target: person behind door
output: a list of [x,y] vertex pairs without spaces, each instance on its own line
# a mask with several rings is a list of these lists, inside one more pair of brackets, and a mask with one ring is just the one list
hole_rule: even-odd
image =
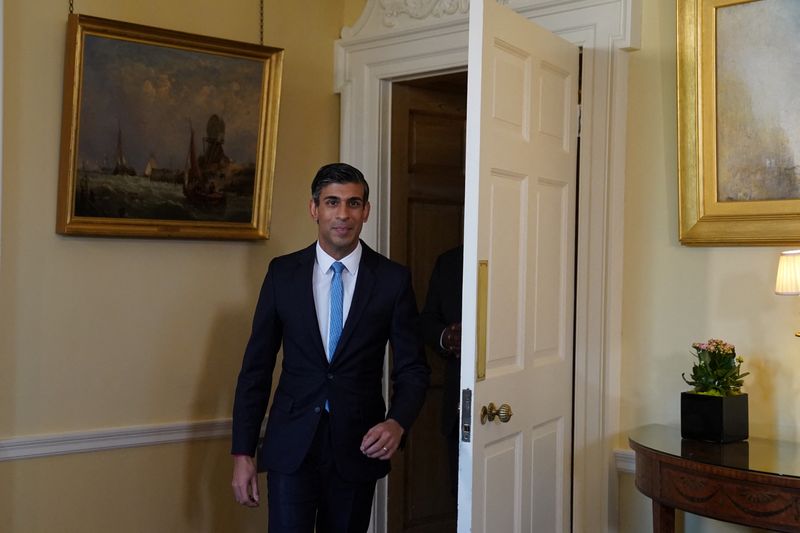
[[[370,211],[368,184],[359,170],[341,162],[321,167],[311,185],[310,215],[318,225],[318,242],[302,250],[272,260],[262,286],[235,393],[231,449],[234,459],[232,487],[237,502],[253,508],[261,502],[256,472],[267,471],[269,533],[362,532],[368,529],[376,480],[389,473],[390,461],[422,406],[429,379],[429,369],[423,355],[416,305],[409,271],[372,250],[358,238]],[[255,458],[262,421],[266,412],[278,350],[283,347],[282,369],[272,400],[262,447]],[[387,412],[381,389],[387,340],[392,349],[392,392]]]
[[456,497],[458,474],[459,416],[458,410],[460,383],[461,323],[463,264],[463,245],[442,253],[437,259],[430,280],[425,304],[420,317],[425,343],[445,358],[445,372],[441,404],[441,432],[446,442],[452,494]]

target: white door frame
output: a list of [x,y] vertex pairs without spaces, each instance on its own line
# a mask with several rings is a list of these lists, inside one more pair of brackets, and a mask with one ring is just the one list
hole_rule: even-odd
[[[612,451],[618,434],[621,326],[623,218],[627,71],[627,51],[637,49],[640,0],[499,0],[540,25],[583,47],[581,148],[579,170],[577,265],[573,461],[573,532],[597,531],[597,524],[607,524],[606,531],[616,531],[617,485]],[[356,26],[342,29],[342,38],[335,43],[335,88],[341,95],[340,159],[359,167],[373,184],[372,215],[362,234],[367,243],[388,254],[389,158],[389,117],[392,81],[461,70],[467,63],[468,0],[368,0]],[[373,531],[385,532],[387,484],[380,482],[377,491]]]

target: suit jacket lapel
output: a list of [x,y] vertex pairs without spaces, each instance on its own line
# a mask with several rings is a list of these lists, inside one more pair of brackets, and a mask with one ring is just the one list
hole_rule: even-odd
[[295,281],[299,287],[300,303],[302,310],[304,323],[310,324],[311,330],[309,334],[311,340],[322,361],[327,365],[328,363],[319,326],[316,310],[313,289],[313,270],[316,264],[316,244],[314,244],[303,251],[298,261],[298,265],[295,274]]
[[362,242],[362,255],[361,259],[352,301],[336,351],[333,358],[333,363],[336,363],[363,314],[368,302],[376,280],[376,276],[374,270],[377,263],[377,254]]

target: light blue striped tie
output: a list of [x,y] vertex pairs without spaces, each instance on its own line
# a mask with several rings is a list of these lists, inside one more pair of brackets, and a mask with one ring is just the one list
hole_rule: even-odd
[[330,298],[330,327],[328,345],[328,361],[332,360],[343,329],[343,310],[344,290],[342,276],[342,272],[344,268],[343,263],[337,261],[332,264],[333,274],[331,285]]

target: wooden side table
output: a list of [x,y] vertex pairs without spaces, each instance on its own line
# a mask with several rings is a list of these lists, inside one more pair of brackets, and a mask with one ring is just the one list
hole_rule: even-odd
[[674,532],[675,508],[723,521],[784,532],[800,532],[800,443],[794,443],[754,438],[737,443],[721,444],[681,439],[679,428],[657,425],[639,427],[628,435],[630,446],[635,452],[636,467],[635,482],[639,491],[653,500],[653,532],[658,533]]

